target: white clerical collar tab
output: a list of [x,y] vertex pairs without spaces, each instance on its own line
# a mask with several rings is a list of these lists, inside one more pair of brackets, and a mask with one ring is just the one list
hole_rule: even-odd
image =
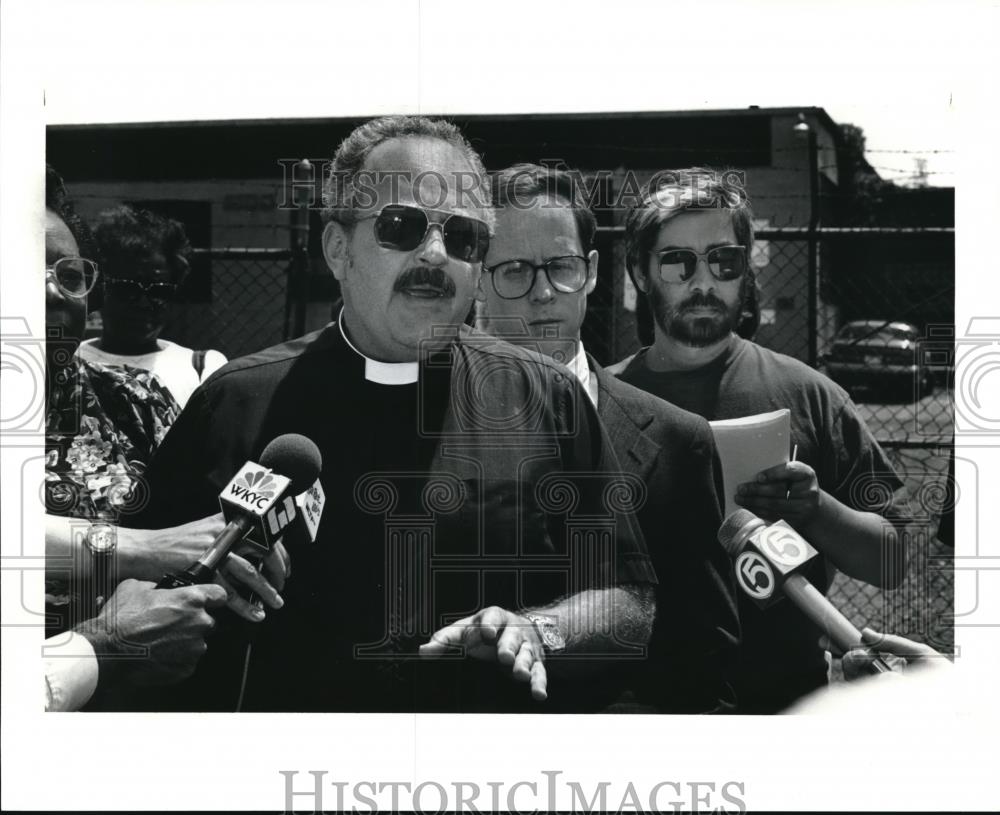
[[357,349],[349,339],[344,329],[343,309],[338,318],[338,324],[342,337],[349,347],[365,361],[365,379],[377,384],[392,385],[401,385],[412,384],[418,381],[419,375],[419,362],[386,363],[369,358]]
[[419,375],[419,366],[418,362],[386,363],[365,357],[365,379],[378,384],[391,385],[405,385],[417,382]]

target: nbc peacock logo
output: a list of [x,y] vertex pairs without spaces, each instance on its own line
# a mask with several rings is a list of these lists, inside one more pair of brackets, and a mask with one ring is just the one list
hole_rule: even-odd
[[255,472],[249,471],[241,474],[240,480],[245,487],[246,491],[253,491],[258,497],[269,499],[274,497],[277,484],[271,473],[265,470]]

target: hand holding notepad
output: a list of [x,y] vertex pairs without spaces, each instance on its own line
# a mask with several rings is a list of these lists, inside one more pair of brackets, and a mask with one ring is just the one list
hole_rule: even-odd
[[733,419],[710,422],[722,464],[725,495],[725,517],[740,508],[734,499],[737,486],[742,483],[755,480],[758,473],[771,467],[785,463],[789,460],[790,440],[790,412],[787,408],[776,411]]

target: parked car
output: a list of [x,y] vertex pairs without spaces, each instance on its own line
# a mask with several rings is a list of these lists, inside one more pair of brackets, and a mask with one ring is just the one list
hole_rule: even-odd
[[823,357],[826,374],[850,392],[861,385],[880,391],[890,390],[899,395],[915,395],[919,399],[933,391],[933,382],[930,370],[920,364],[918,342],[920,334],[916,326],[908,323],[875,319],[851,321],[840,329],[834,338],[831,351]]

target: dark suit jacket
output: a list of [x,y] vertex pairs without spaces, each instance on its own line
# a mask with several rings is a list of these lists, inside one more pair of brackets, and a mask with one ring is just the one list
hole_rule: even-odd
[[646,501],[637,514],[659,582],[657,589],[657,614],[648,663],[633,671],[634,701],[662,712],[685,713],[716,711],[732,705],[733,698],[724,679],[739,641],[739,623],[730,561],[715,536],[722,521],[722,474],[712,432],[707,421],[617,379],[588,358],[598,384],[598,412],[624,471],[641,477],[647,488]]

